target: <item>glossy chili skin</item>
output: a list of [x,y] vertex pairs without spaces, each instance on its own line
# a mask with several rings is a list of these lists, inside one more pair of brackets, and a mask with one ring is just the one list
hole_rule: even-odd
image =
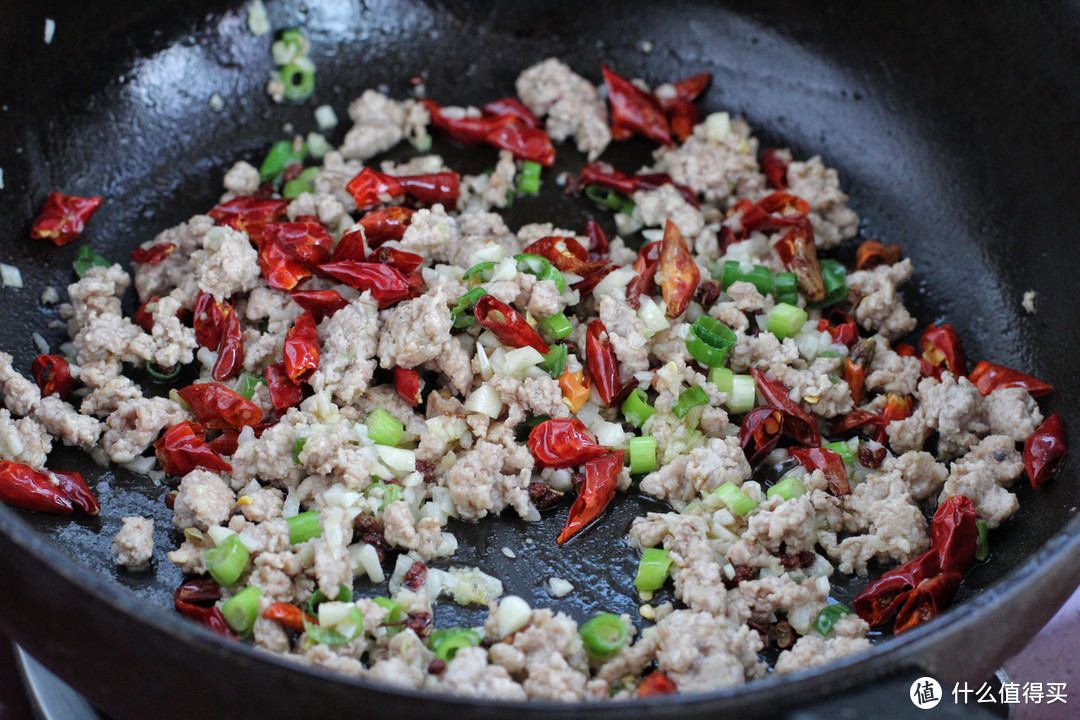
[[230,304],[216,302],[213,296],[201,291],[197,297],[193,314],[193,326],[197,343],[201,347],[209,349],[216,349],[219,344],[222,329],[226,313],[233,311]]
[[909,396],[902,396],[892,393],[887,393],[885,405],[881,413],[881,420],[874,439],[880,443],[884,444],[888,441],[887,426],[892,422],[908,418],[913,414],[914,400]]
[[884,625],[895,617],[905,603],[910,592],[923,580],[936,575],[940,571],[938,555],[928,551],[899,566],[888,571],[868,586],[854,599],[852,606],[857,615],[873,627]]
[[870,270],[882,264],[893,265],[901,259],[902,253],[902,247],[895,244],[887,246],[876,240],[866,240],[857,248],[855,270]]
[[242,367],[244,358],[244,341],[243,332],[238,315],[231,307],[229,311],[225,316],[221,328],[217,350],[218,356],[212,371],[212,376],[215,380],[222,381],[236,377]]
[[588,254],[591,259],[605,259],[609,256],[610,250],[610,242],[605,232],[599,223],[590,218],[585,225],[585,235],[590,239],[590,245],[588,249]]
[[984,397],[997,388],[1017,387],[1025,389],[1033,397],[1041,397],[1052,392],[1054,387],[1034,377],[1008,367],[995,364],[984,360],[979,362],[971,373],[969,379]]
[[278,414],[282,414],[289,408],[298,405],[304,398],[303,388],[290,378],[283,361],[268,366],[265,371],[265,377],[272,405]]
[[597,392],[602,403],[610,408],[622,394],[623,389],[619,374],[617,358],[602,320],[594,319],[588,323],[586,337],[586,368],[591,382]]
[[694,101],[708,86],[711,80],[711,73],[701,73],[661,87],[671,87],[675,92],[671,96],[659,94],[659,89],[653,93],[666,116],[672,133],[679,142],[683,142],[692,134],[694,126],[700,122],[700,111]]
[[45,472],[56,482],[61,492],[69,498],[75,506],[92,516],[100,514],[100,503],[80,473],[75,471],[58,471],[50,470]]
[[637,690],[637,697],[642,698],[663,695],[673,694],[678,692],[677,685],[665,674],[655,670],[643,679]]
[[409,296],[410,292],[409,279],[393,266],[382,263],[353,261],[345,261],[327,263],[318,267],[320,271],[358,290],[369,290],[380,308],[388,307]]
[[595,185],[613,190],[629,197],[635,192],[641,190],[653,190],[670,183],[689,204],[700,209],[700,203],[695,192],[688,187],[677,183],[667,173],[652,173],[629,175],[618,170],[606,162],[594,161],[586,164],[579,173],[578,184],[582,186]]
[[148,248],[137,248],[133,250],[130,256],[132,262],[147,264],[157,264],[163,261],[176,249],[175,243],[167,242],[163,242],[154,245]]
[[964,495],[957,495],[942,501],[935,513],[931,525],[930,533],[931,551],[936,552],[939,558],[938,564],[942,572],[965,572],[973,562],[978,541],[977,514],[971,500]]
[[[415,212],[414,209],[397,206],[392,206],[379,209],[367,214],[358,222],[364,229],[367,246],[373,249],[390,240],[401,240]],[[363,257],[357,258],[338,258],[335,252],[334,259],[364,259]]]
[[[446,132],[455,140],[468,144],[486,143],[511,152],[516,158],[537,162],[544,166],[554,165],[555,150],[546,132],[539,128],[535,116],[525,108],[511,106],[508,98],[486,107],[496,108],[507,112],[485,112],[481,116],[469,115],[462,117],[447,116],[439,105],[427,98],[423,102],[430,115],[433,126]],[[522,109],[531,116],[531,120],[523,116]]]
[[40,355],[31,363],[31,373],[44,398],[55,394],[62,400],[66,400],[71,392],[73,385],[69,364],[62,355],[52,354],[48,355]]
[[564,527],[557,539],[557,544],[562,544],[599,517],[614,498],[618,478],[623,466],[623,451],[619,450],[602,455],[587,462],[584,467],[585,478],[571,507]]
[[1067,454],[1068,450],[1065,427],[1059,413],[1054,413],[1047,418],[1025,442],[1023,452],[1024,467],[1033,488],[1039,488],[1056,474]]
[[588,252],[575,238],[569,237],[548,236],[539,239],[531,243],[521,251],[526,254],[534,254],[546,258],[559,271],[576,273],[581,266],[589,260]]
[[515,348],[532,347],[542,354],[547,354],[551,350],[537,332],[516,309],[489,294],[479,297],[474,306],[474,317],[485,329],[489,330],[504,344]]
[[939,328],[933,324],[928,326],[922,335],[919,343],[923,358],[932,365],[946,369],[958,378],[967,374],[967,367],[966,356],[954,327],[947,322]]
[[781,410],[785,416],[784,433],[798,444],[807,447],[817,447],[821,445],[821,438],[816,421],[798,404],[791,400],[788,390],[779,382],[763,371],[754,368],[750,370],[755,380],[758,393],[771,405]]
[[46,475],[22,463],[0,460],[0,502],[18,509],[64,515],[70,515],[74,510],[74,505],[71,498]]
[[40,212],[31,225],[30,235],[31,239],[45,239],[57,246],[66,245],[80,236],[85,229],[86,224],[104,201],[99,197],[83,198],[65,195],[52,191],[47,197]]
[[826,478],[830,492],[837,497],[842,497],[850,494],[851,490],[844,461],[840,455],[832,450],[820,447],[808,448],[793,448],[789,449],[793,457],[808,471],[821,470]]
[[324,290],[298,290],[291,293],[292,300],[305,310],[311,313],[316,324],[328,317],[332,317],[334,313],[348,306],[348,303],[337,290],[326,289]]
[[255,196],[237,196],[229,200],[221,203],[206,213],[219,225],[228,225],[242,231],[247,223],[256,222],[274,222],[285,216],[287,208],[292,200],[266,198]]
[[668,219],[661,245],[659,266],[663,274],[661,285],[662,297],[666,304],[666,315],[670,318],[679,317],[686,310],[700,283],[701,273],[689,250],[685,239],[674,222]]
[[408,252],[389,246],[381,246],[373,251],[369,257],[370,262],[390,265],[407,277],[419,268],[423,262],[423,257],[415,253]]
[[769,185],[778,190],[787,190],[787,182],[786,178],[789,162],[779,154],[778,150],[774,148],[769,148],[762,153],[759,159],[759,163]]
[[655,277],[656,273],[659,268],[662,243],[658,241],[647,244],[640,249],[633,269],[637,274],[628,284],[626,290],[627,304],[632,308],[637,310],[640,306],[640,299],[642,295],[651,296],[656,290]]
[[744,416],[738,434],[741,446],[748,461],[752,464],[757,463],[775,448],[783,432],[785,417],[781,410],[775,407],[766,405],[753,409]]
[[283,358],[287,374],[294,382],[299,383],[307,378],[318,368],[320,360],[320,350],[314,317],[310,311],[306,311],[295,319],[293,325],[287,333],[283,349]]
[[950,606],[955,597],[962,579],[962,574],[958,572],[942,572],[933,577],[923,580],[911,591],[907,594],[905,602],[898,612],[894,624],[894,631],[898,634],[933,619]]
[[814,303],[824,301],[826,293],[824,282],[811,228],[807,223],[789,228],[774,247],[785,267],[796,275],[799,290],[809,302]]
[[313,623],[317,622],[297,606],[284,602],[275,602],[264,610],[261,617],[278,622],[296,633],[302,633],[305,629],[304,620]]
[[823,311],[822,316],[819,320],[818,331],[828,331],[834,342],[842,344],[850,348],[859,340],[858,328],[854,319],[850,314],[835,305]]
[[867,369],[866,365],[854,362],[849,358],[844,358],[843,379],[848,385],[851,393],[852,402],[857,405],[862,403],[865,392],[865,385],[867,374]]
[[205,431],[202,426],[191,421],[184,421],[169,428],[154,444],[156,455],[163,471],[171,475],[182,476],[200,467],[217,472],[231,472],[232,467],[208,447],[205,441]]
[[[363,261],[367,260],[368,241],[366,231],[353,225],[354,229],[345,232],[334,248],[331,257],[331,262],[337,262],[345,260]],[[395,206],[391,208],[384,208],[376,212],[393,209],[400,209]]]
[[403,401],[413,407],[417,407],[421,401],[422,382],[419,373],[416,369],[412,368],[395,367],[393,370],[393,377],[396,391]]
[[178,395],[189,407],[199,424],[208,429],[240,429],[246,426],[253,426],[261,422],[262,412],[259,407],[236,392],[216,382],[193,384],[177,391]]
[[455,172],[444,172],[413,176],[392,176],[365,168],[347,183],[346,189],[353,197],[359,211],[363,212],[381,205],[400,201],[407,196],[423,207],[441,203],[449,211],[456,209],[456,204],[460,194],[460,176]]
[[233,639],[237,639],[237,635],[228,625],[219,607],[215,606],[206,606],[196,603],[202,603],[212,602],[220,598],[221,594],[218,586],[215,594],[213,587],[206,585],[205,589],[196,582],[188,581],[181,585],[174,594],[174,606],[182,615],[203,625],[220,634]]
[[487,116],[511,115],[528,127],[535,128],[540,127],[540,123],[534,113],[519,100],[515,97],[509,96],[490,101],[481,107],[481,112]]
[[736,242],[744,240],[754,231],[768,232],[808,223],[809,204],[800,198],[784,191],[777,191],[754,203],[745,198],[738,201],[728,212],[728,217],[721,227],[720,243],[723,249]]
[[672,144],[671,131],[666,117],[656,98],[642,90],[604,65],[602,71],[611,106],[612,124],[612,135],[617,139],[625,139],[634,134],[640,134],[664,145]]
[[881,415],[865,410],[856,408],[856,409],[846,414],[835,419],[830,426],[830,435],[838,436],[843,435],[856,429],[868,425],[878,428],[882,427],[883,420]]
[[542,467],[561,468],[576,467],[607,453],[607,449],[597,443],[583,423],[575,418],[560,418],[547,420],[537,425],[530,433],[527,443],[536,462]]
[[[238,448],[239,435],[241,431],[236,429],[229,429],[223,431],[207,443],[211,450],[220,455],[233,455]],[[264,431],[277,423],[275,422],[260,423],[256,425],[252,426],[255,438],[261,437]]]

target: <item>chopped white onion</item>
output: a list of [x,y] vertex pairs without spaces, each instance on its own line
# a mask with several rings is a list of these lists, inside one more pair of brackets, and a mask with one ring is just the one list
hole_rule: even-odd
[[0,281],[4,286],[16,288],[23,288],[23,283],[21,272],[18,267],[11,265],[0,263]]
[[354,603],[348,602],[329,601],[321,603],[318,607],[318,617],[319,625],[323,627],[329,627],[337,625],[348,620],[352,609],[356,607]]
[[623,430],[620,424],[609,422],[602,422],[597,425],[594,430],[596,434],[598,443],[603,446],[615,449],[624,449],[627,445],[628,440],[631,435]]
[[664,234],[664,230],[660,228],[650,228],[641,231],[642,237],[649,243],[662,240]]
[[412,450],[376,444],[374,447],[379,459],[397,475],[402,475],[412,473],[416,471],[416,465],[415,452]]
[[361,542],[354,544],[349,547],[350,562],[353,569],[358,575],[361,570],[372,582],[379,583],[385,581],[385,575],[380,563],[377,550],[370,544]]
[[[471,254],[469,262],[473,265],[488,261],[501,262],[497,270],[504,274],[507,272],[502,262],[509,259],[513,267],[511,272],[516,272],[516,264],[512,259],[507,257],[507,249],[501,243],[488,241]],[[499,278],[508,280],[513,279],[514,275],[510,274],[508,278]],[[493,280],[497,279],[493,276]]]
[[499,392],[487,384],[483,384],[471,393],[464,403],[465,410],[485,415],[493,419],[498,419],[504,406]]
[[331,151],[333,147],[322,134],[314,132],[309,132],[306,138],[309,152],[314,159],[320,159],[324,157],[327,152]]
[[[507,257],[503,257],[493,271],[490,282],[512,281],[516,276],[517,272],[517,263],[513,258]],[[495,243],[494,246],[501,249],[503,245]]]
[[551,577],[548,582],[549,590],[550,594],[556,598],[561,598],[571,593],[574,589],[574,585],[562,578],[556,577]]
[[509,595],[501,600],[495,615],[498,638],[505,638],[524,627],[530,622],[531,608],[527,602],[519,596]]
[[544,361],[544,358],[539,351],[529,345],[525,347],[517,348],[506,352],[503,364],[503,374],[520,379],[529,367],[535,366]]
[[325,104],[316,108],[314,112],[314,118],[319,129],[323,131],[334,129],[338,124],[338,118],[332,106]]
[[261,0],[253,0],[247,7],[247,26],[249,30],[254,36],[259,37],[271,32],[272,28],[268,18],[266,7]]
[[707,116],[703,124],[705,128],[706,138],[715,143],[721,143],[725,141],[730,134],[731,130],[730,115],[726,112],[716,112]]
[[44,42],[47,44],[51,44],[55,33],[56,25],[55,21],[50,18],[46,18],[44,28]]
[[646,329],[650,332],[646,337],[670,328],[670,324],[663,311],[660,307],[652,298],[643,295],[640,299],[638,314]]
[[234,531],[222,526],[213,526],[208,529],[206,533],[210,538],[214,542],[215,546],[219,546],[229,537],[236,534]]
[[631,268],[627,267],[623,267],[615,270],[605,276],[596,286],[593,292],[594,296],[599,298],[605,295],[611,295],[617,299],[621,299],[625,298],[625,289],[628,283],[636,276],[636,272]]

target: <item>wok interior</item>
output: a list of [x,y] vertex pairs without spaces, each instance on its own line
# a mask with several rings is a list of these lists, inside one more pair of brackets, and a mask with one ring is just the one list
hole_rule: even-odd
[[[702,103],[703,113],[723,109],[747,118],[765,146],[790,146],[797,158],[818,154],[840,171],[842,186],[864,220],[863,235],[902,245],[917,271],[905,294],[920,323],[947,321],[957,326],[972,361],[984,358],[1023,369],[1057,387],[1044,409],[1062,412],[1068,426],[1079,427],[1072,361],[1080,350],[1077,304],[1066,269],[1080,267],[1080,248],[1066,234],[1079,225],[1080,205],[1068,197],[1080,172],[1058,144],[1071,142],[1067,119],[1080,116],[1080,86],[1068,47],[1050,17],[1036,17],[1019,3],[998,4],[974,14],[937,6],[931,22],[922,13],[846,3],[753,7],[749,4],[610,2],[584,10],[579,3],[383,2],[360,7],[328,0],[268,5],[275,29],[303,24],[312,40],[317,72],[315,98],[301,106],[274,106],[263,90],[271,64],[267,40],[249,34],[242,5],[223,12],[202,1],[148,5],[126,1],[91,8],[75,3],[49,11],[58,24],[52,46],[39,38],[41,10],[20,6],[0,38],[5,66],[31,68],[13,79],[0,121],[6,202],[0,205],[4,261],[21,267],[26,287],[2,292],[10,324],[3,347],[23,369],[37,353],[29,333],[40,331],[55,349],[66,337],[44,325],[57,316],[37,303],[45,285],[67,286],[76,247],[87,243],[108,257],[122,261],[136,244],[216,203],[223,172],[238,158],[257,163],[288,121],[301,133],[313,129],[312,108],[329,102],[343,122],[330,138],[339,142],[348,124],[345,108],[363,89],[385,84],[395,98],[406,95],[411,75],[424,77],[429,97],[447,103],[476,104],[510,93],[519,70],[554,54],[595,82],[602,62],[655,83],[709,70],[714,80]],[[598,525],[562,549],[554,544],[566,503],[537,526],[506,519],[452,527],[463,547],[452,563],[477,565],[503,579],[508,591],[583,619],[596,610],[637,613],[630,582],[636,562],[621,540],[631,519],[654,502],[627,497]],[[79,563],[165,608],[181,578],[162,550],[178,543],[162,498],[169,488],[114,468],[103,470],[78,453],[61,449],[52,455],[54,466],[82,470],[102,497],[102,515],[94,519],[20,515]],[[965,577],[962,598],[991,585],[1031,558],[1075,513],[1079,494],[1071,461],[1058,479],[1037,492],[1020,488],[1021,510],[994,534],[992,558]],[[82,241],[60,249],[24,240],[30,219],[50,189],[107,198]],[[153,572],[139,575],[116,569],[108,546],[124,515],[154,516],[158,548]],[[510,228],[541,219],[577,229],[594,216],[613,232],[609,218],[580,200],[560,200],[554,182],[546,182],[544,199],[519,201],[508,214]],[[436,142],[450,166],[474,173],[493,163],[495,151]],[[617,144],[604,158],[629,171],[649,160],[647,144]],[[441,603],[436,622],[476,624],[484,612]],[[561,601],[548,596],[544,582],[553,575],[570,580],[577,589]],[[579,168],[584,159],[570,148],[560,149],[558,171]],[[1019,300],[1027,289],[1038,290],[1037,314],[1025,315]],[[213,112],[208,101],[215,92],[225,100],[225,110]]]

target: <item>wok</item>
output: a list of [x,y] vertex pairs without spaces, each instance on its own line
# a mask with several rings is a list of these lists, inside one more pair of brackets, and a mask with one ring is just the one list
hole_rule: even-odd
[[[114,3],[13,4],[0,31],[0,139],[2,260],[22,268],[24,289],[1,289],[7,319],[2,346],[25,371],[37,351],[29,334],[37,329],[56,347],[64,339],[38,298],[46,285],[66,286],[76,248],[85,243],[112,258],[215,203],[223,171],[238,157],[257,162],[287,121],[306,132],[314,106],[330,102],[342,118],[349,99],[382,82],[401,98],[412,75],[424,76],[430,97],[444,102],[477,104],[511,92],[518,71],[553,54],[597,82],[601,62],[656,83],[707,70],[715,77],[703,111],[725,109],[748,118],[766,146],[789,145],[799,158],[819,153],[840,172],[853,206],[864,218],[863,236],[901,243],[918,270],[905,295],[921,323],[948,320],[959,328],[970,355],[1022,368],[1057,387],[1045,407],[1080,428],[1075,362],[1080,352],[1074,272],[1080,265],[1080,248],[1069,236],[1080,224],[1074,120],[1080,116],[1080,37],[1076,4],[1007,0],[970,10],[955,4],[641,2],[569,3],[373,1],[268,3],[274,28],[305,26],[318,70],[315,99],[302,106],[273,106],[262,91],[271,65],[267,39],[248,34],[242,5],[195,0]],[[1021,510],[993,535],[993,557],[965,577],[959,606],[936,621],[832,666],[718,692],[625,705],[509,705],[399,691],[296,666],[218,637],[174,615],[168,600],[180,577],[161,550],[177,542],[162,499],[168,488],[59,448],[50,464],[83,471],[102,498],[100,518],[37,516],[0,507],[0,626],[43,663],[118,718],[187,718],[198,714],[237,718],[460,715],[533,718],[589,714],[595,717],[824,717],[869,704],[902,713],[911,678],[930,673],[949,691],[953,681],[980,682],[1036,632],[1080,582],[1077,472],[1075,461],[1038,493],[1020,486]],[[454,528],[467,550],[462,559],[502,576],[509,591],[583,619],[598,609],[636,612],[626,593],[635,563],[621,543],[628,522],[644,501],[627,497],[580,541],[555,549],[559,518],[528,527],[508,519]],[[81,242],[59,249],[26,240],[30,221],[51,189],[108,199]],[[140,576],[115,569],[108,548],[123,515],[154,516],[158,545],[153,572]],[[517,202],[509,224],[545,219],[576,228],[594,211],[582,203]],[[455,167],[474,173],[493,161],[491,152],[437,144]],[[633,141],[608,152],[618,166],[646,161],[648,146]],[[552,575],[571,579],[577,591],[559,602],[546,596],[543,582]],[[483,612],[443,605],[436,622],[476,623]],[[1019,301],[1026,289],[1038,290],[1037,314],[1026,316]],[[57,23],[52,44],[41,41],[47,15]],[[565,169],[582,162],[568,149],[559,155]],[[209,107],[214,92],[225,101],[221,113]],[[516,562],[498,552],[505,545],[520,553]],[[834,593],[849,600],[861,582]]]

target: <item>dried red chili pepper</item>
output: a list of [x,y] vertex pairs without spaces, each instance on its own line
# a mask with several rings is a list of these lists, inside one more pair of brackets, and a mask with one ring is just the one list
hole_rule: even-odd
[[442,204],[448,212],[455,210],[457,202],[460,197],[460,174],[450,171],[412,176],[400,176],[396,179],[400,184],[406,196],[420,206],[427,207],[437,204]]
[[261,616],[266,619],[278,622],[296,633],[303,633],[305,629],[305,619],[310,623],[317,624],[317,621],[298,607],[287,602],[275,602],[265,609]]
[[1000,388],[1018,387],[1027,390],[1032,397],[1041,397],[1054,391],[1052,386],[1034,377],[1013,369],[983,360],[979,362],[969,376],[970,380],[984,397],[994,390]]
[[[365,215],[359,222],[364,230],[367,247],[374,249],[388,241],[402,239],[414,213],[414,209],[397,206],[392,206],[376,210]],[[338,258],[336,251],[333,260],[344,259],[354,259],[363,260],[363,257]]]
[[370,291],[380,308],[385,308],[407,297],[410,292],[410,280],[394,267],[383,263],[347,261],[328,263],[319,266],[320,271],[356,289]]
[[73,384],[69,364],[62,355],[52,354],[48,355],[40,355],[31,363],[31,372],[44,398],[55,394],[62,400],[66,400],[71,392]]
[[232,307],[227,303],[217,303],[213,296],[204,292],[200,292],[196,300],[193,316],[193,326],[195,331],[196,341],[201,348],[216,349],[220,343],[221,332],[226,314],[232,313]]
[[222,323],[217,350],[217,359],[212,371],[212,376],[215,380],[222,381],[235,377],[239,372],[243,364],[244,356],[244,339],[239,317],[231,306]]
[[11,461],[0,461],[0,502],[18,509],[64,515],[72,514],[74,507],[71,497],[49,479],[49,477],[25,464]]
[[917,358],[920,364],[920,375],[925,378],[928,377],[940,380],[942,371],[942,368],[933,365],[923,358],[915,348],[909,344],[905,343],[897,343],[893,349],[896,354],[905,357],[912,357]]
[[788,270],[795,273],[799,291],[812,303],[824,301],[826,293],[824,282],[815,246],[812,229],[807,223],[789,228],[784,235],[774,246],[782,262]]
[[231,472],[231,466],[209,448],[205,441],[205,431],[202,426],[191,421],[184,421],[169,428],[154,444],[156,454],[163,471],[171,475],[182,476],[199,467],[218,472]]
[[643,679],[637,690],[637,697],[641,698],[648,697],[673,694],[678,692],[677,685],[665,674],[655,670]]
[[57,246],[61,246],[71,242],[83,233],[86,224],[103,202],[101,197],[83,198],[65,195],[52,191],[48,196],[40,212],[31,225],[30,239],[47,239]]
[[695,192],[686,186],[675,183],[671,176],[665,173],[650,173],[631,176],[617,170],[609,164],[604,162],[595,161],[586,164],[581,171],[577,182],[579,186],[597,185],[629,196],[638,190],[653,190],[670,183],[685,200],[696,208],[700,208],[700,204]]
[[834,342],[845,345],[850,348],[859,340],[859,332],[855,321],[850,314],[834,305],[823,311],[822,316],[819,320],[818,331],[828,331]]
[[589,238],[590,244],[588,251],[589,258],[594,259],[606,259],[610,252],[610,242],[605,232],[597,221],[590,219],[585,223],[585,235]]
[[882,264],[892,265],[899,261],[902,255],[902,250],[901,246],[894,244],[887,246],[876,240],[868,240],[861,243],[856,251],[856,261],[855,266],[856,270],[870,270]]
[[816,421],[798,404],[791,400],[788,390],[779,382],[763,371],[754,368],[750,370],[756,382],[757,392],[765,399],[766,403],[780,409],[785,415],[784,433],[798,444],[807,447],[817,447],[821,445],[821,438]]
[[481,111],[484,115],[491,116],[511,115],[532,129],[540,127],[540,122],[530,109],[514,97],[505,97],[487,103],[481,107]]
[[586,337],[586,369],[603,405],[610,407],[621,399],[624,389],[619,374],[618,361],[602,320],[594,319],[588,323]]
[[952,604],[962,579],[961,572],[942,572],[933,577],[923,580],[911,591],[907,593],[905,602],[898,612],[894,626],[894,632],[898,634],[935,618]]
[[694,102],[687,100],[678,100],[670,109],[666,110],[666,116],[672,133],[679,142],[683,142],[692,135],[694,126],[700,122],[700,111]]
[[348,302],[341,295],[338,291],[331,289],[325,290],[301,290],[291,292],[291,298],[301,307],[312,314],[316,324],[340,310],[348,306]]
[[670,319],[682,315],[700,284],[701,273],[688,248],[687,243],[676,225],[671,220],[667,220],[661,245],[660,266],[663,276],[661,284],[662,296],[666,304],[666,314]]
[[[227,455],[232,456],[238,448],[238,440],[241,430],[233,429],[223,431],[212,440],[208,441],[208,447],[216,453],[223,456]],[[273,422],[263,423],[253,426],[254,437],[260,438],[264,431],[276,424],[276,421]]]
[[672,144],[670,127],[663,111],[655,97],[639,88],[604,65],[602,71],[611,107],[613,136],[617,139],[624,139],[635,133],[640,134],[664,145]]
[[623,466],[623,451],[619,450],[602,455],[587,462],[584,467],[585,479],[570,510],[564,527],[557,539],[557,544],[562,544],[597,519],[614,498],[618,478]]
[[256,222],[274,222],[285,216],[287,208],[292,201],[288,199],[275,199],[256,196],[237,196],[229,200],[221,203],[206,213],[219,225],[228,225],[242,231],[246,224]]
[[56,482],[58,488],[70,499],[75,506],[92,516],[98,515],[100,511],[100,503],[80,473],[75,471],[56,471],[47,469],[43,472]]
[[296,406],[302,401],[304,396],[302,388],[290,378],[283,361],[266,367],[265,376],[272,406],[278,414],[284,413],[288,408]]
[[408,404],[413,407],[419,406],[421,399],[422,382],[418,371],[413,368],[394,367],[393,372],[393,376],[395,387],[399,396]]
[[292,290],[303,280],[311,276],[312,272],[283,244],[271,242],[259,244],[258,251],[258,260],[261,272],[267,283],[271,288],[288,291]]
[[729,210],[721,228],[720,246],[725,250],[732,244],[744,240],[755,231],[768,232],[794,226],[808,225],[809,204],[800,198],[783,191],[777,191],[754,203],[745,198],[738,201]]
[[848,384],[851,396],[852,402],[857,405],[862,403],[865,391],[865,385],[867,374],[867,366],[854,362],[849,358],[844,358],[843,380]]
[[361,212],[379,205],[387,204],[401,199],[404,195],[404,190],[400,182],[394,177],[365,167],[346,184],[346,189],[353,198],[357,208]]
[[789,162],[786,158],[779,154],[778,150],[774,148],[769,148],[764,151],[759,159],[759,163],[766,178],[768,183],[774,188],[778,190],[787,190],[787,182],[786,178]]
[[571,285],[571,289],[577,291],[583,299],[587,294],[592,292],[602,279],[619,267],[614,264],[609,264],[592,271],[589,275],[578,282]]
[[541,467],[562,468],[575,467],[607,453],[608,449],[598,444],[581,421],[573,418],[567,419],[548,419],[540,423],[531,431],[527,443],[534,458]]
[[936,552],[939,558],[938,564],[942,572],[965,572],[973,562],[978,541],[977,514],[971,500],[962,494],[943,500],[935,513],[931,525],[930,533],[931,551]]
[[940,570],[938,553],[928,551],[897,567],[886,572],[857,595],[852,604],[855,613],[873,627],[882,625],[893,619],[904,605],[912,590],[924,580],[938,574]]
[[171,254],[176,248],[175,243],[167,242],[156,244],[148,248],[137,248],[132,251],[130,258],[134,262],[153,265],[161,262]]
[[283,349],[283,358],[286,371],[290,379],[297,383],[307,379],[318,368],[320,359],[320,349],[315,321],[311,312],[306,311],[295,320],[293,325],[287,333]]
[[843,458],[837,452],[824,448],[816,447],[814,448],[791,448],[790,452],[797,462],[809,471],[821,470],[826,478],[830,492],[837,497],[842,497],[850,494],[851,490]]
[[[367,261],[367,231],[361,228],[354,227],[345,233],[335,246],[331,258],[332,263],[346,260]],[[387,210],[392,208],[383,208]]]
[[656,291],[655,275],[660,265],[662,242],[656,241],[643,246],[640,250],[633,269],[637,274],[628,284],[626,290],[627,304],[632,308],[637,310],[640,306],[640,299],[641,295],[650,296]]
[[154,325],[154,319],[152,311],[148,310],[148,306],[155,304],[160,298],[157,296],[151,296],[138,307],[132,318],[133,322],[148,333],[152,332]]
[[238,635],[228,626],[220,607],[204,607],[183,602],[178,600],[174,600],[174,607],[185,617],[205,626],[217,633],[232,639],[237,639]]
[[569,272],[576,273],[581,266],[589,261],[589,253],[575,238],[569,237],[548,236],[539,239],[531,243],[522,250],[523,253],[539,255],[550,261],[554,267],[562,272]]
[[369,258],[370,262],[387,264],[397,269],[404,275],[409,276],[422,265],[424,258],[418,254],[405,251],[390,246],[382,246],[374,251]]
[[853,430],[867,425],[871,425],[875,427],[881,427],[884,423],[883,418],[878,414],[862,409],[856,409],[836,419],[831,425],[830,430],[830,435],[842,435]]
[[210,382],[190,385],[177,391],[180,398],[186,403],[198,422],[206,429],[240,429],[246,426],[255,426],[262,418],[262,412],[259,407],[236,392],[216,382]]
[[486,143],[511,152],[519,159],[535,161],[546,167],[554,164],[555,151],[550,138],[545,131],[521,118],[516,110],[502,114],[470,115],[449,118],[438,104],[425,98],[424,104],[430,115],[433,126],[447,132],[454,140],[469,144]]
[[888,438],[886,428],[891,422],[906,419],[912,415],[914,406],[913,398],[909,396],[900,396],[889,392],[886,397],[886,402],[881,414],[881,423],[874,439],[880,443],[885,444]]
[[762,406],[755,409],[746,414],[740,426],[739,435],[740,444],[749,463],[755,464],[771,452],[776,446],[782,434],[784,425],[784,414],[777,408],[770,406]]
[[551,350],[537,332],[516,309],[487,293],[478,299],[473,308],[474,316],[481,325],[495,335],[501,343],[517,348],[528,346],[533,348],[542,354],[547,354]]
[[1023,452],[1024,467],[1033,488],[1038,488],[1055,475],[1066,457],[1068,451],[1065,428],[1059,414],[1055,412],[1045,420],[1025,442]]
[[958,378],[967,374],[966,357],[962,346],[953,326],[947,323],[939,328],[932,324],[927,327],[920,339],[919,343],[923,358],[933,366],[945,368]]
[[210,576],[186,578],[174,593],[174,599],[190,604],[211,604],[221,599],[222,594],[220,585]]

